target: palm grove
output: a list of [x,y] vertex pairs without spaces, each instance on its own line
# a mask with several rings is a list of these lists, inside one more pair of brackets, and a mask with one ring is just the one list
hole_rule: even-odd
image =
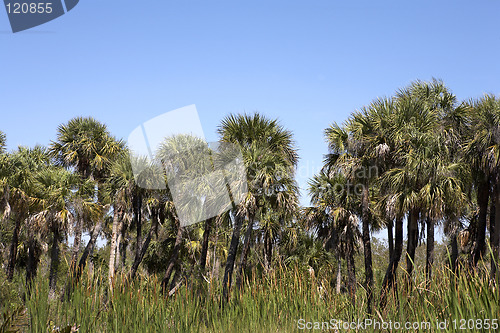
[[[30,293],[41,262],[48,263],[49,299],[70,299],[83,274],[107,274],[110,296],[119,277],[130,282],[140,276],[158,276],[161,281],[161,293],[166,297],[173,295],[180,284],[207,283],[219,289],[222,305],[253,276],[258,278],[279,267],[328,268],[328,278],[339,294],[344,289],[354,305],[359,294],[357,276],[364,276],[361,284],[366,300],[366,312],[371,313],[375,307],[384,308],[390,298],[412,289],[416,249],[421,242],[426,244],[425,275],[428,282],[433,278],[435,229],[442,224],[449,252],[445,263],[453,274],[488,274],[493,282],[500,276],[497,267],[500,237],[500,100],[492,95],[460,102],[440,80],[416,81],[387,98],[380,98],[352,113],[343,124],[333,123],[324,130],[329,149],[322,170],[309,181],[310,207],[300,207],[295,174],[299,157],[292,133],[279,123],[258,113],[226,116],[218,127],[219,141],[234,144],[241,152],[246,170],[246,194],[239,203],[230,205],[225,211],[200,223],[182,227],[176,209],[191,209],[174,206],[170,189],[153,190],[139,186],[132,171],[132,162],[143,166],[144,173],[155,168],[149,161],[131,155],[125,143],[113,137],[104,124],[92,118],[77,117],[59,126],[57,136],[48,147],[22,147],[6,153],[6,135],[0,134],[0,257],[7,281],[24,281],[26,296]],[[384,278],[376,282],[373,274],[372,233],[383,229],[387,231],[388,253]],[[166,158],[173,152],[185,151],[196,139],[188,136],[166,137],[155,156]],[[199,164],[213,162],[176,154]],[[362,254],[363,267],[356,267],[355,256]],[[308,255],[315,248],[321,255]],[[408,229],[404,243],[404,223]],[[186,161],[176,159],[177,167]]]

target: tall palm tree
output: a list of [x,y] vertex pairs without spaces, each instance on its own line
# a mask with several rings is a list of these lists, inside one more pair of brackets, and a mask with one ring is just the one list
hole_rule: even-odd
[[[233,215],[235,218],[233,232],[227,258],[223,282],[223,299],[227,300],[232,281],[232,277],[237,251],[239,244],[240,232],[245,215],[248,221],[247,232],[249,235],[253,227],[257,205],[255,190],[260,191],[265,190],[258,185],[252,192],[252,180],[257,179],[254,175],[258,174],[259,170],[252,170],[248,162],[254,160],[250,157],[255,157],[255,153],[258,155],[261,148],[274,152],[282,162],[280,163],[292,170],[297,164],[298,160],[298,156],[292,136],[291,132],[285,129],[279,124],[277,120],[271,120],[264,117],[258,113],[251,115],[230,115],[223,119],[218,129],[220,137],[220,141],[231,143],[237,146],[240,150],[247,168],[247,178],[249,182],[248,188],[250,193],[247,197],[251,200],[246,200],[239,206],[237,211],[233,210]],[[248,247],[250,242],[246,242]]]
[[[500,100],[493,95],[487,95],[477,100],[472,100],[465,104],[469,112],[468,119],[470,137],[465,146],[465,152],[466,156],[471,163],[476,184],[477,202],[479,209],[477,224],[475,232],[476,236],[471,262],[475,266],[484,254],[485,248],[488,202],[490,197],[493,198],[491,210],[495,215],[495,222],[491,227],[491,242],[496,256],[498,256],[500,226],[500,198],[498,194],[500,190],[499,168],[500,166]],[[493,271],[497,265],[493,265],[492,267]]]
[[[49,150],[50,154],[55,160],[57,164],[76,171],[84,181],[91,179],[96,180],[98,190],[101,182],[108,173],[111,161],[123,153],[124,143],[120,140],[116,140],[109,132],[106,126],[91,117],[79,117],[71,119],[68,123],[59,126],[56,141],[52,141]],[[82,214],[77,214],[75,228],[75,236],[72,254],[70,274],[72,275],[76,273],[78,255],[80,247],[81,237],[84,225],[84,220]],[[87,247],[89,251],[93,247],[90,242]],[[89,242],[95,241],[97,235],[91,238]],[[91,197],[100,196],[99,191]],[[97,234],[101,230],[95,230]]]
[[[454,111],[455,97],[440,80],[434,80],[430,82],[417,81],[398,91],[395,97],[395,105],[396,111],[390,120],[391,124],[390,135],[395,145],[394,166],[384,173],[383,178],[384,182],[408,216],[407,274],[411,277],[414,265],[415,253],[418,241],[418,222],[427,219],[426,205],[429,201],[428,190],[439,165],[446,169],[443,163],[449,160],[445,145],[438,141],[445,137],[437,135],[443,131],[443,120]],[[432,238],[435,222],[427,218],[429,237]],[[428,258],[432,257],[433,241],[429,239]]]
[[[23,223],[29,222],[29,218],[38,212],[37,201],[34,195],[34,189],[33,185],[36,173],[48,167],[49,163],[49,158],[44,147],[38,146],[32,148],[20,147],[6,158],[8,166],[6,178],[5,198],[7,201],[6,207],[12,212],[11,216],[15,221],[7,269],[7,279],[12,280],[17,257],[17,250],[21,228]],[[36,266],[34,234],[29,232],[29,238],[28,242],[29,250],[29,267],[27,267],[27,282],[29,282],[36,272]]]
[[294,166],[290,165],[288,161],[283,159],[282,155],[257,142],[256,142],[243,152],[244,163],[247,169],[248,191],[246,197],[240,206],[248,221],[243,246],[237,273],[237,286],[241,286],[243,274],[251,244],[253,241],[252,237],[255,221],[261,229],[264,242],[264,265],[267,270],[271,269],[272,248],[280,233],[285,220],[291,220],[293,216],[298,210],[298,189],[294,177]]
[[156,151],[156,160],[165,168],[165,181],[169,187],[164,191],[162,208],[167,219],[173,223],[177,231],[174,246],[162,283],[162,290],[166,291],[179,256],[183,241],[182,237],[185,231],[185,226],[193,223],[212,218],[205,215],[210,212],[206,204],[212,200],[210,187],[206,180],[207,178],[212,179],[209,174],[214,170],[211,155],[211,151],[207,143],[201,139],[190,135],[176,135],[165,138]]
[[361,199],[360,206],[362,225],[362,235],[364,252],[365,272],[365,287],[367,294],[367,310],[370,314],[372,310],[373,290],[373,276],[371,243],[370,226],[373,220],[373,216],[370,212],[370,195],[369,190],[374,178],[377,173],[372,174],[373,167],[376,167],[372,151],[374,151],[373,142],[373,124],[369,116],[369,112],[366,108],[359,112],[355,113],[347,122],[345,128],[339,126],[335,123],[325,130],[325,133],[331,153],[326,156],[325,167],[328,172],[335,174],[341,170],[354,185],[354,189],[358,191]]
[[320,239],[323,239],[325,247],[335,251],[346,260],[347,270],[348,289],[351,300],[355,305],[356,281],[354,256],[358,249],[361,238],[359,230],[359,216],[360,198],[354,193],[348,180],[342,173],[327,174],[324,170],[311,179],[309,183],[309,193],[313,207],[308,207],[305,211],[305,219],[307,228],[315,232]]

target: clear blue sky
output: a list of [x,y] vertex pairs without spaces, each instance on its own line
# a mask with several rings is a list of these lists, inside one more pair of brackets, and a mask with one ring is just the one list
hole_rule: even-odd
[[500,1],[291,1],[262,1],[120,0],[82,0],[71,12],[53,21],[25,32],[11,34],[6,12],[0,8],[0,127],[7,135],[9,150],[21,145],[47,144],[55,138],[57,126],[76,116],[92,116],[107,124],[114,136],[125,138],[139,124],[162,113],[191,104],[196,104],[207,138],[215,141],[218,122],[229,113],[260,111],[267,116],[279,118],[284,126],[293,131],[300,151],[299,182],[304,191],[307,179],[320,167],[326,148],[322,132],[331,122],[343,122],[350,113],[378,96],[388,95],[415,79],[441,78],[462,99],[479,96],[484,92],[500,93]]

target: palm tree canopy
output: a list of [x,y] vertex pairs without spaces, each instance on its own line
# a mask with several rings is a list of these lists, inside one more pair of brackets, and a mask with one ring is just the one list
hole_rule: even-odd
[[104,174],[112,159],[118,155],[123,151],[124,145],[123,141],[115,139],[110,133],[105,125],[90,117],[79,117],[71,119],[67,124],[62,124],[58,128],[57,140],[51,142],[49,151],[52,157],[54,157],[57,163],[67,168],[73,167],[85,178],[91,177],[98,179],[104,176]]

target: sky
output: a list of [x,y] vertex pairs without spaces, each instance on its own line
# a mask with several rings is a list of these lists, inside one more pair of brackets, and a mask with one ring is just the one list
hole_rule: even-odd
[[271,118],[278,118],[283,126],[293,132],[301,159],[297,174],[302,193],[301,204],[308,204],[307,181],[321,166],[327,146],[324,140],[324,129],[334,122],[342,123],[354,111],[378,97],[389,96],[415,79],[441,78],[461,100],[480,96],[484,93],[500,93],[500,0],[461,1],[308,1],[254,0],[250,1],[184,0],[82,0],[72,11],[50,22],[26,31],[12,34],[5,10],[0,8],[0,130],[6,133],[9,151],[20,145],[48,144],[56,138],[57,126],[76,116],[91,116],[105,123],[114,135],[124,139],[140,124],[163,113],[189,105],[196,105],[207,141],[217,141],[216,129],[221,120],[230,113],[259,112]]

